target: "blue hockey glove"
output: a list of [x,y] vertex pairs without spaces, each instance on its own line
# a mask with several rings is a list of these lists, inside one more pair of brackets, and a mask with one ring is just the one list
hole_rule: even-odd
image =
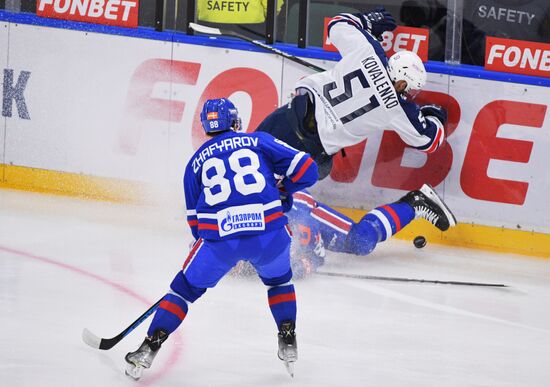
[[289,212],[292,207],[293,203],[293,199],[292,194],[288,192],[285,186],[285,183],[289,181],[287,178],[286,178],[279,180],[277,183],[277,187],[279,191],[279,196],[282,203],[282,208],[284,213]]
[[437,118],[444,125],[446,124],[447,120],[447,113],[446,109],[438,105],[432,104],[428,104],[430,105],[425,105],[419,108],[424,116],[432,116]]
[[396,22],[392,15],[382,7],[378,7],[363,15],[366,21],[367,29],[373,36],[379,40],[383,39],[382,38],[382,34],[386,31],[390,31],[394,30],[397,26]]
[[284,213],[288,212],[292,209],[293,203],[293,196],[290,194],[281,192],[280,194],[280,198],[282,203],[282,208]]

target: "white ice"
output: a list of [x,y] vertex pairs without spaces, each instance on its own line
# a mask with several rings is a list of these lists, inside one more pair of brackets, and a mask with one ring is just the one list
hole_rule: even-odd
[[173,210],[93,202],[0,189],[0,386],[9,386],[437,386],[550,386],[550,260],[429,245],[417,250],[409,243],[394,240],[381,245],[368,258],[332,254],[323,270],[350,273],[413,278],[504,283],[511,287],[506,289],[390,282],[315,276],[297,282],[299,358],[294,379],[290,379],[276,353],[276,328],[269,311],[265,289],[259,280],[228,277],[192,305],[182,326],[164,345],[151,368],[137,384],[123,375],[125,353],[136,349],[143,339],[148,321],[112,349],[104,352],[85,346],[80,337],[84,327],[103,337],[113,337],[162,296],[186,257],[190,237],[183,217]]

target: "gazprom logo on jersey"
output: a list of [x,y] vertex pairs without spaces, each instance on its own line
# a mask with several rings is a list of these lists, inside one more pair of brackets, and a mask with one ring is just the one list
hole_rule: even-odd
[[238,232],[249,231],[260,231],[265,230],[265,224],[263,206],[262,204],[254,204],[248,205],[230,207],[220,211],[217,214],[219,233],[221,237]]

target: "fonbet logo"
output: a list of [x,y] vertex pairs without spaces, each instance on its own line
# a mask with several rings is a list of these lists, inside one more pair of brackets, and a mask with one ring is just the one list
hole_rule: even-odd
[[39,0],[36,12],[38,16],[61,19],[88,22],[127,27],[137,27],[138,23],[138,16],[139,0]]
[[398,26],[394,31],[387,31],[382,34],[382,40],[381,44],[388,57],[399,51],[408,50],[416,53],[421,59],[424,62],[428,60],[428,52],[429,30],[425,28],[418,28],[402,26]]
[[547,77],[550,76],[550,44],[505,39],[492,37],[487,37],[486,44],[486,52],[485,69],[492,70]]
[[[398,26],[394,31],[387,31],[382,34],[382,40],[380,43],[388,57],[399,51],[407,50],[415,52],[424,62],[428,60],[429,29],[425,28],[419,28],[403,26]],[[323,49],[329,51],[337,51],[336,47],[330,42],[327,31],[327,26],[332,18],[326,17],[324,21],[324,32]]]

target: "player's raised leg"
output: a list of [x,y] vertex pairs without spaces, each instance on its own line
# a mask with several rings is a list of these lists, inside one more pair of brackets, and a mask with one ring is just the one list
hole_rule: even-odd
[[[317,221],[316,225],[323,239],[330,242],[325,247],[332,251],[363,255],[369,254],[379,242],[383,242],[404,228],[415,218],[423,218],[442,231],[446,231],[447,229],[456,225],[456,220],[450,209],[428,184],[424,184],[419,190],[411,191],[396,202],[376,207],[365,215],[357,224],[351,219],[322,203],[313,201],[311,212],[310,222]],[[292,220],[292,211],[290,215]]]
[[399,200],[399,203],[406,203],[414,208],[416,218],[422,218],[428,221],[442,231],[445,231],[449,228],[455,226],[457,222],[455,217],[449,208],[429,184],[425,184],[418,190],[409,192],[409,193]]

